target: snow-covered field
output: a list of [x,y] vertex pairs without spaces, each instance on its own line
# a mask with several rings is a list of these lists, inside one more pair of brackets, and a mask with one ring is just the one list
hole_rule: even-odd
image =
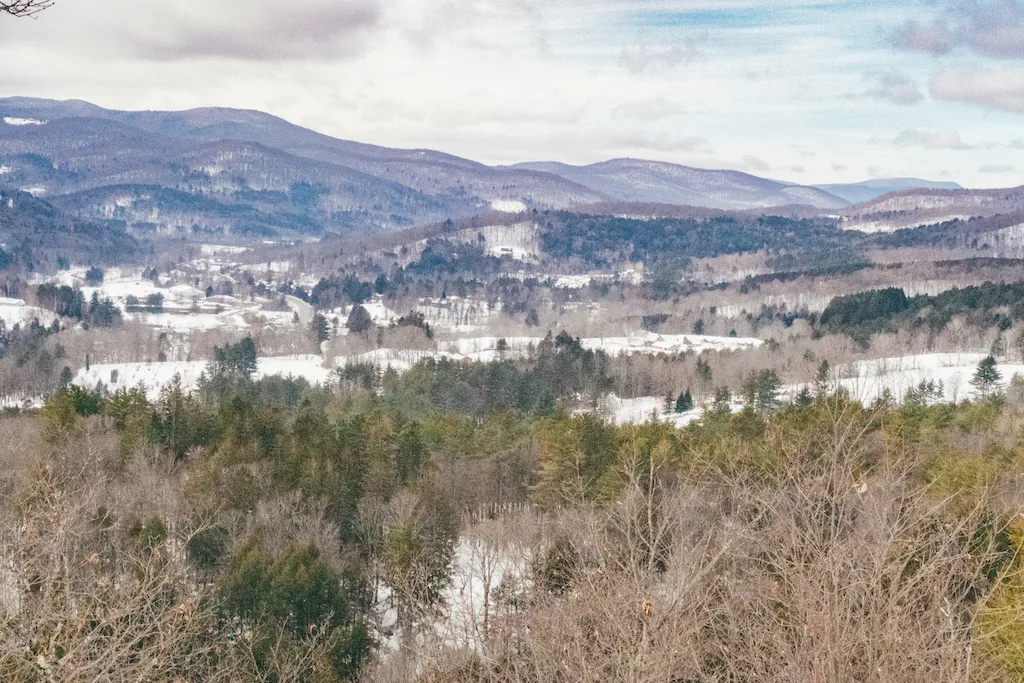
[[434,298],[422,299],[416,307],[415,311],[422,314],[426,322],[436,329],[454,331],[465,326],[482,326],[487,324],[491,318],[498,315],[502,310],[500,302],[493,306],[486,301],[452,296],[445,299]]
[[[970,383],[979,362],[989,354],[983,353],[946,353],[942,354],[928,354],[861,361],[840,370],[836,384],[846,389],[852,397],[868,403],[879,397],[887,389],[898,400],[902,400],[908,391],[924,381],[942,382],[943,398],[948,401],[959,401],[974,396],[973,388]],[[1001,364],[997,367],[1002,376],[1001,387],[1005,388],[1014,374],[1024,375],[1024,364]]]
[[610,422],[617,425],[634,424],[641,424],[653,419],[660,421],[668,421],[678,427],[684,426],[700,418],[703,412],[703,408],[699,407],[683,413],[677,413],[672,410],[666,411],[665,397],[643,397],[631,399],[620,398],[612,393],[600,400],[595,412]]
[[554,284],[555,288],[576,289],[581,289],[587,287],[593,282],[611,282],[617,280],[633,284],[638,284],[643,281],[643,273],[633,269],[630,269],[612,274],[606,273],[598,273],[582,275],[564,275],[555,277]]
[[236,255],[248,251],[249,247],[209,244],[204,244],[200,245],[201,255],[208,256]]
[[[830,388],[843,388],[855,399],[867,404],[882,396],[887,389],[896,401],[904,400],[908,391],[916,388],[923,382],[933,382],[941,392],[942,400],[956,402],[977,397],[971,381],[979,362],[989,354],[983,353],[943,353],[865,360],[839,368]],[[700,418],[703,408],[699,407],[685,413],[665,412],[665,397],[645,397],[625,399],[610,395],[602,398],[595,412],[616,424],[640,424],[652,418],[682,426]],[[997,387],[1005,389],[1014,375],[1024,376],[1024,364],[999,364],[998,369],[1002,377]],[[805,385],[788,386],[783,392],[784,398],[793,398]],[[741,406],[738,402],[733,405],[733,410],[739,410]]]
[[665,335],[649,332],[641,332],[625,337],[585,338],[581,340],[584,347],[595,350],[600,349],[611,355],[627,355],[637,353],[651,354],[714,351],[733,351],[756,348],[763,344],[762,340],[754,338],[724,337],[701,335]]
[[27,305],[25,300],[0,297],[0,316],[7,328],[12,328],[15,324],[26,325],[33,320],[37,320],[42,324],[49,326],[57,317],[54,313],[38,307]]
[[[164,387],[170,384],[176,375],[180,377],[183,388],[190,391],[197,387],[200,378],[208,369],[207,361],[173,361],[169,362],[94,364],[87,370],[82,367],[72,380],[74,384],[90,390],[101,384],[111,391],[124,388],[131,388],[142,385],[150,399],[156,399]],[[332,377],[332,371],[324,367],[322,359],[315,355],[296,355],[292,356],[258,358],[256,378],[275,376],[303,378],[312,384],[328,384]]]

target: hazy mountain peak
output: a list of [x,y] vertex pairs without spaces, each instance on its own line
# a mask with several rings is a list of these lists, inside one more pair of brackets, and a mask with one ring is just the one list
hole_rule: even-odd
[[944,181],[932,181],[915,178],[877,178],[856,183],[840,184],[826,184],[814,185],[818,188],[840,197],[852,203],[858,203],[868,201],[888,193],[916,189],[963,189],[960,185],[954,182]]

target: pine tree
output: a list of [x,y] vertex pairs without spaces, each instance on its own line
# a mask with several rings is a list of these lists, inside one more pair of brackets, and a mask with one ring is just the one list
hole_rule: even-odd
[[814,395],[817,400],[822,400],[828,395],[830,382],[831,368],[828,360],[823,360],[817,370],[814,387]]
[[689,388],[683,393],[681,393],[676,401],[675,408],[675,413],[683,413],[693,409],[693,398]]
[[326,317],[321,313],[316,313],[313,317],[310,323],[310,331],[314,341],[318,344],[328,340],[330,336],[330,331],[329,324]]
[[696,370],[701,389],[702,395],[706,395],[707,390],[711,385],[713,381],[713,373],[709,363],[702,358],[698,358],[696,362]]
[[758,411],[762,413],[773,411],[778,407],[779,401],[779,394],[782,388],[782,381],[776,370],[766,369],[757,374],[756,393],[756,402]]
[[1001,374],[998,369],[996,359],[990,355],[981,360],[970,383],[974,386],[976,392],[981,399],[987,399],[996,393],[998,383],[1002,378]]
[[676,400],[673,395],[673,392],[669,391],[665,398],[664,409],[663,413],[671,413],[676,403]]

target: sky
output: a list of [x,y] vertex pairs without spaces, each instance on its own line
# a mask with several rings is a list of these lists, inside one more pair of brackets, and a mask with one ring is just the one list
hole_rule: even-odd
[[114,109],[184,109],[211,105],[258,109],[333,136],[394,147],[436,149],[495,165],[540,160],[585,164],[617,157],[636,157],[710,168],[729,168],[796,183],[854,182],[870,178],[907,176],[956,181],[973,188],[1024,185],[1024,0],[379,0],[175,0],[58,0],[33,20],[0,16],[0,96],[73,97]]

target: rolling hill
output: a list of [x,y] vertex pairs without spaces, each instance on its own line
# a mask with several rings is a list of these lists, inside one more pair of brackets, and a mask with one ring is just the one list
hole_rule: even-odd
[[327,233],[372,234],[491,210],[559,209],[605,202],[656,202],[726,209],[755,209],[783,205],[803,204],[832,209],[845,205],[843,200],[820,189],[780,183],[733,171],[709,171],[657,162],[615,160],[585,168],[542,163],[498,168],[436,151],[394,149],[333,138],[258,111],[208,108],[177,112],[115,111],[80,101],[61,101],[15,97],[0,100],[0,183],[11,190],[26,190],[82,220],[123,220],[133,234],[208,235],[246,239],[269,236],[306,237]]
[[629,202],[689,205],[723,209],[746,209],[799,204],[811,205],[821,208],[838,208],[847,205],[848,201],[817,188],[778,182],[736,171],[699,169],[674,164],[633,159],[615,159],[586,166],[574,166],[551,162],[532,162],[514,165],[512,168],[549,173],[586,187],[620,201]]

